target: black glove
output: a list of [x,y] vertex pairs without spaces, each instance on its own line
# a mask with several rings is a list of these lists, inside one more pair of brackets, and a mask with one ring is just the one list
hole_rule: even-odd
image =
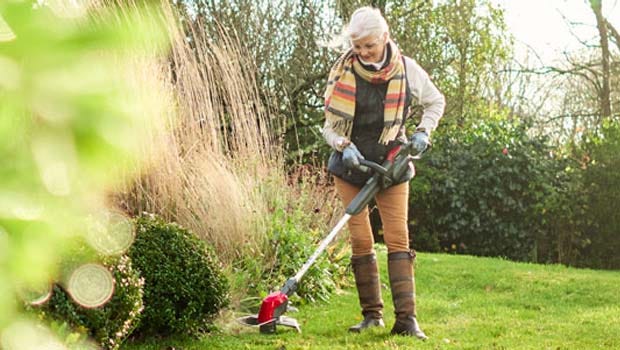
[[410,140],[413,150],[417,152],[418,153],[420,153],[426,150],[430,145],[430,141],[429,136],[426,131],[422,130],[418,130],[411,136]]
[[354,144],[352,143],[342,151],[343,157],[342,155],[343,162],[347,168],[352,169],[360,169],[360,159],[365,159]]

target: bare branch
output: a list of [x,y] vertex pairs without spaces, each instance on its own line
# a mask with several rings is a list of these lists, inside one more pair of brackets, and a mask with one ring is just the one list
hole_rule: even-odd
[[607,20],[605,20],[605,23],[611,35],[614,40],[613,40],[620,51],[620,34],[612,24]]
[[[548,119],[544,121],[542,121],[543,124],[547,124],[554,121],[561,119],[570,118],[596,118],[600,117],[600,114],[596,112],[586,111],[578,111],[580,112],[575,112],[567,113],[555,116]],[[619,118],[620,114],[615,114],[617,115],[612,115],[611,118]]]
[[610,117],[611,115],[610,88],[610,71],[609,62],[610,60],[609,43],[607,34],[606,21],[602,14],[602,0],[590,0],[590,4],[596,18],[597,26],[599,32],[601,49],[602,75],[602,87],[599,92],[599,96],[601,111],[603,118]]
[[581,22],[572,21],[569,19],[558,9],[558,12],[563,19],[567,24],[567,28],[570,34],[582,45],[589,48],[596,48],[600,46],[589,42],[594,41],[597,39],[594,37],[585,40],[578,36],[573,29],[574,26],[579,26],[592,27],[592,25]]

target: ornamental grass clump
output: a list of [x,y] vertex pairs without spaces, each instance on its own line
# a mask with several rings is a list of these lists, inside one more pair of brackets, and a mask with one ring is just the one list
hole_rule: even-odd
[[250,61],[240,41],[223,32],[217,42],[213,40],[215,33],[206,33],[200,25],[181,17],[168,1],[161,3],[162,16],[165,22],[165,29],[172,40],[170,59],[159,73],[159,81],[175,99],[170,102],[163,123],[161,118],[153,118],[149,129],[156,131],[149,135],[152,141],[148,149],[136,149],[136,153],[145,153],[149,159],[148,165],[140,169],[141,177],[116,192],[117,204],[136,217],[142,212],[156,213],[168,222],[177,222],[214,247],[220,260],[227,266],[264,247],[266,226],[264,217],[268,215],[268,201],[256,194],[261,185],[273,179],[285,181],[284,160],[281,147],[275,136],[279,133],[269,109],[261,100],[255,64]]
[[137,332],[144,335],[157,335],[180,334],[198,335],[209,329],[214,318],[222,308],[229,303],[228,281],[221,272],[222,268],[213,251],[190,231],[174,223],[167,223],[153,214],[145,214],[136,219],[137,235],[129,254],[145,280],[144,302],[145,306],[141,324]]

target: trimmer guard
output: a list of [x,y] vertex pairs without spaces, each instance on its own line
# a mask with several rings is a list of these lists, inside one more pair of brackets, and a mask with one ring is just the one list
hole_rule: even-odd
[[276,325],[284,326],[296,329],[298,333],[301,333],[300,325],[296,319],[286,316],[282,315],[276,319],[273,319],[261,325],[258,321],[258,316],[256,313],[255,315],[251,315],[236,319],[239,321],[239,322],[247,326],[258,326],[261,333],[268,334],[275,333],[276,329]]

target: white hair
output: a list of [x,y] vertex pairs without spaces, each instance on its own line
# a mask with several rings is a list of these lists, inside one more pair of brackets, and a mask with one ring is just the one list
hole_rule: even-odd
[[373,35],[376,36],[380,36],[387,32],[389,36],[389,28],[385,19],[379,9],[367,6],[356,9],[352,15],[346,30],[346,37],[350,40],[355,40]]

